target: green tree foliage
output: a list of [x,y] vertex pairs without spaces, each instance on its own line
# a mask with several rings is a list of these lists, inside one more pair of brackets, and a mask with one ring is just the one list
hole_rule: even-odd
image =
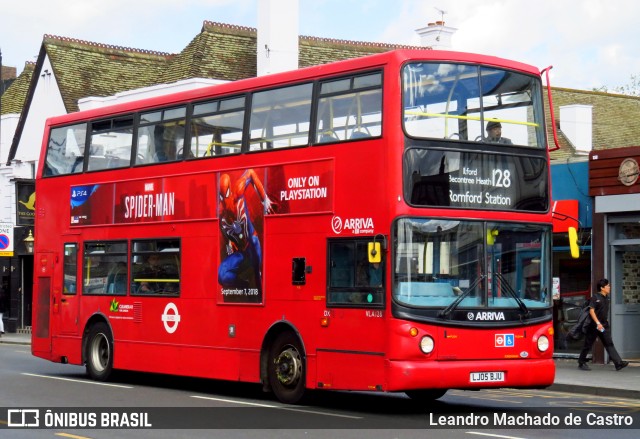
[[633,73],[630,78],[630,82],[624,85],[614,87],[610,90],[605,86],[593,89],[593,91],[596,91],[608,93],[615,93],[627,95],[640,97],[640,74],[633,75]]

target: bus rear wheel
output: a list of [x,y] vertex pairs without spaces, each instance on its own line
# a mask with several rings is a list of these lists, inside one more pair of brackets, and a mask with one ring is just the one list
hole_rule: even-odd
[[293,333],[285,332],[278,336],[270,349],[268,364],[268,375],[269,383],[277,399],[283,403],[292,404],[299,402],[303,395],[305,390],[305,369],[304,356],[300,341]]
[[113,370],[113,338],[109,328],[105,323],[101,322],[92,326],[89,332],[86,344],[86,366],[87,374],[93,379],[99,381],[104,381],[108,380]]
[[416,401],[425,403],[433,401],[438,399],[445,395],[448,389],[430,389],[426,390],[412,390],[404,392],[411,398]]

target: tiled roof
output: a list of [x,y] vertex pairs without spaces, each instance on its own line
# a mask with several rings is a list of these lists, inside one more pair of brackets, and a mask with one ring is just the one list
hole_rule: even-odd
[[[257,63],[256,59],[257,29],[253,28],[205,21],[200,33],[178,54],[172,54],[111,45],[52,35],[44,35],[39,59],[46,54],[50,60],[67,112],[78,111],[77,99],[89,96],[109,96],[119,92],[164,83],[170,83],[189,78],[212,78],[226,80],[236,80],[256,76]],[[417,48],[412,46],[339,40],[304,36],[299,36],[299,66],[305,67],[402,48]],[[21,112],[19,104],[11,109]],[[29,84],[27,79],[21,85]]]
[[45,35],[43,41],[42,48],[48,56],[58,84],[67,112],[73,112],[78,110],[77,100],[89,96],[108,96],[126,90],[155,85],[172,54],[101,44],[68,38],[49,35]]
[[197,77],[227,80],[235,80],[255,76],[256,68],[256,34],[255,29],[245,27],[212,23],[205,21],[201,30],[181,53],[177,55],[167,63],[166,68],[158,83],[169,83],[184,79]]
[[[569,105],[592,105],[592,149],[596,150],[618,148],[633,145],[637,145],[640,138],[640,124],[632,122],[640,118],[640,97],[591,91],[552,87],[552,93],[556,123],[560,124],[560,116],[559,107]],[[586,153],[576,151],[561,131],[558,131],[561,149],[551,153],[551,158],[555,160],[569,159],[574,157],[583,158]],[[550,117],[547,113],[547,126],[550,144],[553,145]]]
[[[257,29],[248,27],[205,21],[200,32],[181,53],[169,60],[163,74],[159,79],[159,83],[169,83],[184,79],[197,77],[227,80],[236,80],[256,76],[257,64],[256,58],[257,48]],[[299,36],[299,67],[306,67],[403,48],[418,48],[411,46],[350,41],[301,36]]]
[[34,72],[35,63],[26,63],[22,72],[5,91],[1,98],[1,114],[9,114],[13,113],[17,114],[21,113],[27,97],[32,76]]
[[299,67],[307,67],[347,59],[365,56],[373,54],[385,52],[398,49],[429,49],[424,47],[378,43],[374,43],[340,40],[301,36],[299,42],[299,47],[300,51],[299,62]]

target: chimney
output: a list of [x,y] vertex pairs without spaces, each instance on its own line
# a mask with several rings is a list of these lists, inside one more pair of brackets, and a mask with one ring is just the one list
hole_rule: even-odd
[[258,5],[257,57],[257,75],[261,76],[267,74],[298,69],[299,8],[298,0],[259,0]]
[[446,26],[444,21],[429,22],[426,27],[415,29],[421,38],[420,45],[426,47],[430,47],[434,49],[445,50],[452,50],[452,36],[458,29]]
[[589,153],[592,149],[592,106],[588,105],[574,104],[576,105],[559,106],[560,120],[560,128],[564,134],[578,152]]

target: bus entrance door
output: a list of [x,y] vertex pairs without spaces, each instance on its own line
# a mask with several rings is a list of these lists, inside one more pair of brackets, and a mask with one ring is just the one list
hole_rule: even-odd
[[38,253],[34,262],[34,269],[35,275],[33,304],[34,314],[32,324],[32,352],[36,355],[40,356],[48,359],[51,352],[52,323],[52,319],[54,300],[51,289],[51,279],[53,262],[53,255],[48,253]]
[[78,260],[77,256],[78,248],[78,243],[66,243],[64,247],[64,254],[61,263],[55,264],[54,283],[52,289],[54,304],[53,314],[55,320],[54,324],[57,329],[56,333],[67,335],[77,335],[79,332],[78,326],[79,316],[79,302],[77,293],[78,289]]

